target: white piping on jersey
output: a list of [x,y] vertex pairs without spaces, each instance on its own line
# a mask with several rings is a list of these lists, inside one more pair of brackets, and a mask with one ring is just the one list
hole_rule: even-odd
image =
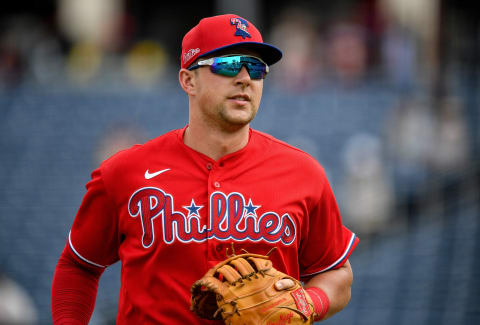
[[333,263],[327,267],[319,271],[313,273],[307,274],[303,274],[299,276],[303,277],[306,277],[321,273],[325,272],[333,268],[342,261],[345,257],[350,251],[355,240],[356,236],[353,232],[352,235],[348,245],[347,244],[347,248],[340,258],[338,259]]
[[76,251],[72,243],[71,238],[71,232],[70,230],[68,239],[69,241],[69,245],[73,252],[82,260],[92,265],[102,268],[106,268],[107,267],[93,262],[85,258]]

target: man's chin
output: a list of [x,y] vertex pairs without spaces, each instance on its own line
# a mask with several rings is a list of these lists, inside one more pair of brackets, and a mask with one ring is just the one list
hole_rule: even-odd
[[[256,115],[250,114],[238,114],[232,115],[234,114],[228,114],[230,115],[223,116],[225,122],[231,125],[239,128],[243,127],[247,125],[252,121],[255,116]],[[246,112],[241,112],[244,113]]]

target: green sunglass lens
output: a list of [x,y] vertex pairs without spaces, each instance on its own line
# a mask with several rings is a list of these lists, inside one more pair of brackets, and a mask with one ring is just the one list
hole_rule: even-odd
[[241,65],[239,61],[227,60],[223,61],[215,62],[214,63],[211,67],[212,71],[213,72],[227,76],[231,77],[237,75],[241,69]]
[[257,60],[249,58],[241,57],[226,57],[224,58],[217,58],[211,66],[212,72],[223,75],[232,77],[237,75],[241,69],[243,65],[246,65],[249,74],[252,79],[263,79],[266,74],[266,69],[265,65]]

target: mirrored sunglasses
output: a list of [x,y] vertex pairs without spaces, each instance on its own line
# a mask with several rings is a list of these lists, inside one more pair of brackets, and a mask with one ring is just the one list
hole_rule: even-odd
[[196,64],[188,68],[188,70],[193,70],[203,66],[210,66],[213,73],[231,77],[236,76],[244,65],[246,67],[251,79],[264,79],[269,71],[269,68],[267,64],[257,57],[245,55],[230,55],[228,56],[216,57],[198,61]]

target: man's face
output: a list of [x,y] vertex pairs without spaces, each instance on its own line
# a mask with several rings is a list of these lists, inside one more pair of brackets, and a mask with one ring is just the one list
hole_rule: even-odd
[[[237,75],[232,77],[216,74],[210,71],[210,66],[204,66],[195,70],[195,77],[197,80],[197,91],[194,99],[197,116],[201,118],[213,127],[219,127],[224,130],[229,131],[234,131],[239,129],[250,123],[256,115],[260,104],[263,88],[263,79],[251,79],[245,66],[243,66],[241,70]],[[244,50],[238,49],[215,53],[214,57],[232,54],[242,54],[258,56],[254,53]]]

